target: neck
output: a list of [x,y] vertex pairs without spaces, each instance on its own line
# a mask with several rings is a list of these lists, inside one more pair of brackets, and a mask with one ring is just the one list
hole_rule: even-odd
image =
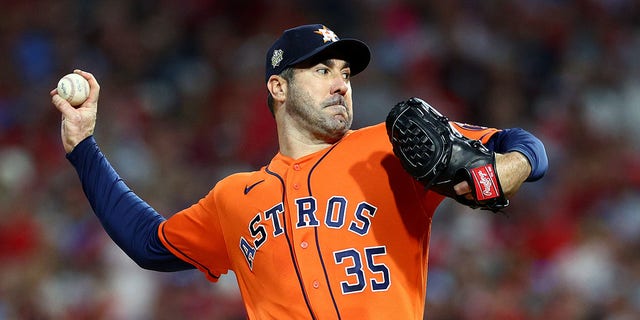
[[325,149],[333,144],[327,142],[311,139],[307,139],[303,137],[288,134],[285,132],[278,132],[279,144],[279,152],[283,155],[289,157],[293,159],[297,159],[319,151]]

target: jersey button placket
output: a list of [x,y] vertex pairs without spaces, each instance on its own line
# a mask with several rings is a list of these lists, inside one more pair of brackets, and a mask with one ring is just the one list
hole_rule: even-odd
[[[320,289],[319,272],[317,268],[320,263],[319,259],[315,250],[309,250],[316,244],[312,239],[315,228],[308,226],[297,228],[295,226],[298,221],[294,217],[293,226],[294,224],[293,233],[294,241],[299,244],[296,250],[296,258],[299,266],[302,279],[308,285],[307,290],[313,290],[313,292],[307,291],[312,305],[319,305],[324,304],[328,300],[325,292],[316,289]],[[290,166],[291,172],[287,185],[292,189],[289,195],[293,197],[292,200],[305,198],[309,196],[302,184],[307,177],[303,167],[300,163],[295,163]],[[294,208],[296,207],[295,202],[290,205]]]
[[[300,164],[296,163],[292,165],[292,167],[294,171],[300,171],[302,167],[301,166]],[[294,182],[292,185],[292,188],[295,190],[300,190],[300,184],[298,182]]]

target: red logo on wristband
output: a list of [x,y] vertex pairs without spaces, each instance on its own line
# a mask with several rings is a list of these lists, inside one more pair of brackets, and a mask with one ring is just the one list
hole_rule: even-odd
[[500,196],[500,190],[493,166],[490,164],[488,164],[483,166],[471,169],[471,176],[472,176],[475,188],[475,196],[478,201],[486,200],[498,197]]

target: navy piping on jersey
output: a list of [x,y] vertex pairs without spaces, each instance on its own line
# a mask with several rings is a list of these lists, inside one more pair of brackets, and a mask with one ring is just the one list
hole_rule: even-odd
[[[323,272],[325,279],[332,301],[335,310],[338,317],[338,319],[342,319],[329,280],[327,271],[321,251],[319,242],[318,233],[318,226],[314,227],[314,232],[317,252],[322,266]],[[307,184],[309,192],[309,196],[313,196],[311,185],[311,177],[314,171],[317,167],[322,161],[339,143],[336,143],[314,164],[309,173],[307,180]]]
[[[285,238],[286,238],[290,253],[291,260],[298,279],[302,294],[312,319],[317,319],[311,307],[303,281],[302,281],[298,265],[297,265],[295,257],[292,243],[288,233],[287,222],[286,217],[283,221]],[[277,178],[280,182],[282,186],[282,203],[285,204],[286,187],[283,178],[276,173],[272,171],[265,167],[265,172]],[[286,209],[285,212],[286,215]]]
[[167,244],[168,244],[175,250],[180,253],[191,262],[191,264],[200,266],[202,269],[206,270],[208,275],[218,280],[220,276],[215,274],[207,267],[196,260],[179,249],[168,239],[166,234],[165,231],[165,224],[161,224],[161,232]]

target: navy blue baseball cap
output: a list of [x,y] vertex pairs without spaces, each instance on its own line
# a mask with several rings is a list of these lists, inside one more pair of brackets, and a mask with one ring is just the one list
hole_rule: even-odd
[[285,30],[279,39],[278,38],[268,50],[266,56],[266,62],[265,83],[270,76],[280,74],[283,70],[287,68],[321,55],[326,58],[339,58],[349,62],[351,70],[351,75],[356,75],[365,69],[369,63],[371,55],[369,48],[364,42],[356,39],[340,39],[332,30],[321,24],[308,24]]

